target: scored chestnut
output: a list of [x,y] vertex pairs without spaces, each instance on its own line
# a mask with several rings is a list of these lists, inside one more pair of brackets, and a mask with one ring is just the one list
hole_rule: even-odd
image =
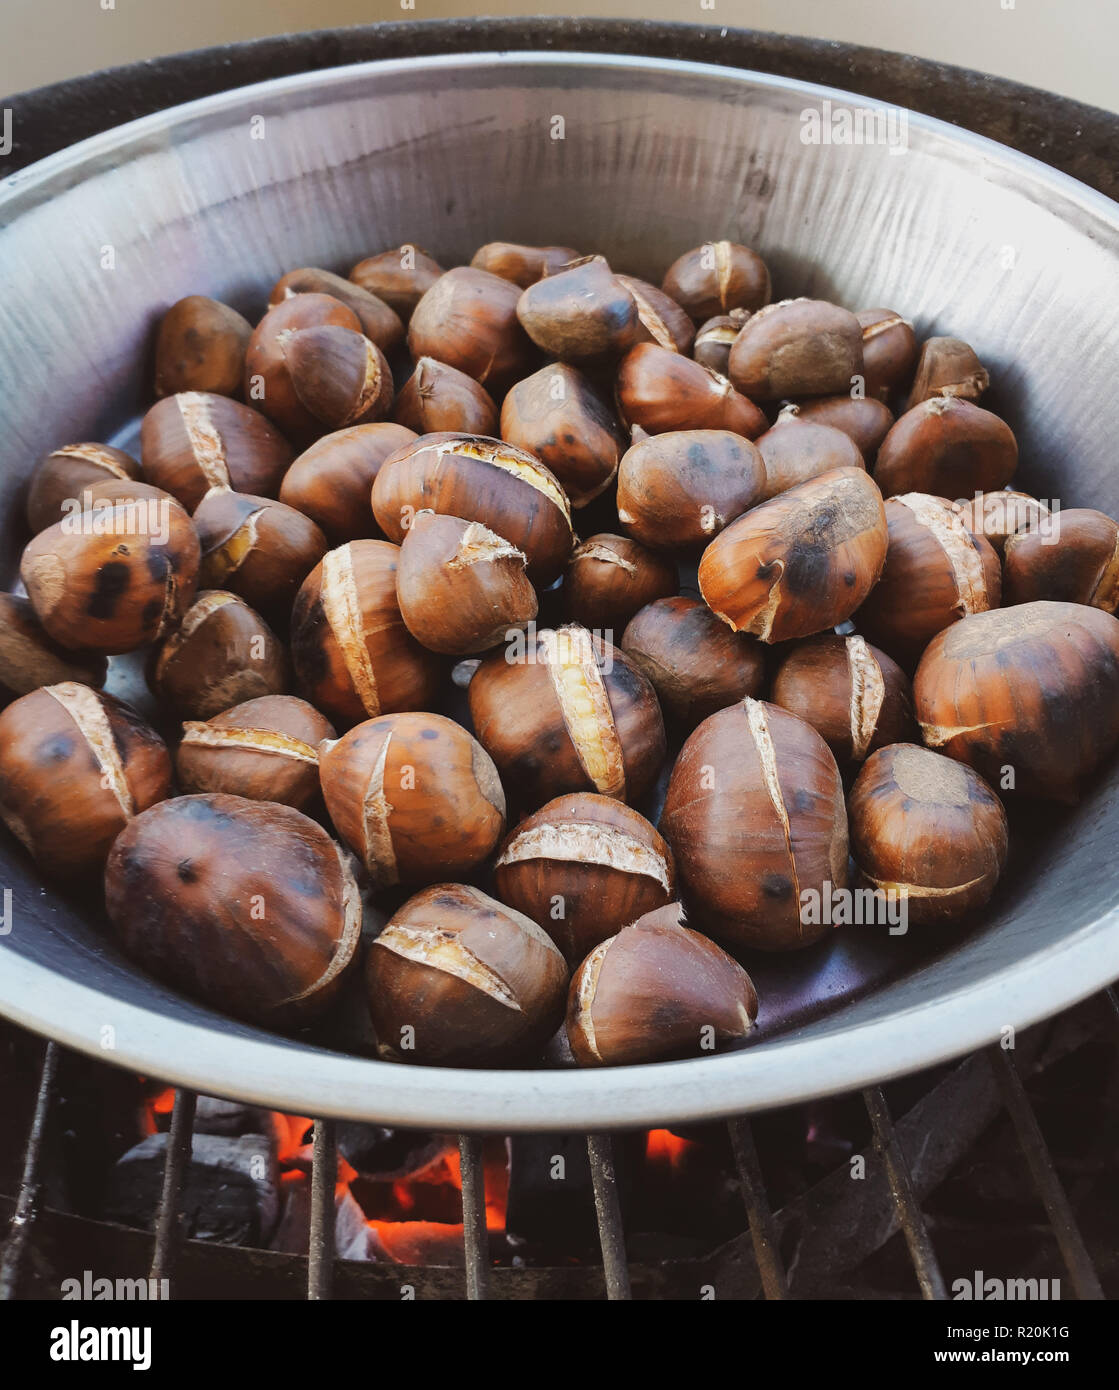
[[913,377],[913,381],[906,408],[911,409],[922,402],[938,396],[976,401],[989,386],[989,375],[972,348],[964,341],[950,337],[931,337],[922,344]]
[[326,295],[344,304],[358,316],[362,334],[387,355],[404,341],[404,326],[396,312],[373,291],[355,281],[318,268],[307,267],[287,272],[273,287],[269,297],[269,309],[297,295],[311,293]]
[[31,603],[26,597],[0,593],[0,709],[17,698],[41,687],[73,682],[100,689],[107,675],[107,661],[104,656],[79,654],[67,651],[52,640],[35,616]]
[[324,324],[295,331],[285,338],[282,349],[291,384],[298,401],[318,423],[320,433],[384,419],[391,413],[394,391],[392,373],[384,354],[371,339],[341,326]]
[[570,247],[556,246],[533,246],[504,242],[491,242],[476,250],[470,265],[510,281],[523,289],[550,275],[557,274],[572,262],[579,259],[579,252]]
[[895,392],[903,388],[912,377],[918,356],[917,340],[911,323],[893,310],[882,308],[874,308],[856,312],[862,330],[863,350],[863,373],[867,398],[885,401]]
[[155,350],[154,393],[160,398],[181,392],[198,391],[228,396],[238,396],[242,387],[245,354],[253,326],[239,313],[226,304],[203,295],[192,295],[179,300],[168,309],[160,321]]
[[349,273],[349,280],[390,306],[404,323],[408,323],[415,308],[424,294],[444,272],[443,267],[425,252],[410,243],[382,252],[358,262]]
[[788,950],[808,946],[830,930],[821,913],[805,911],[804,892],[822,893],[846,886],[848,873],[847,821],[841,777],[832,751],[813,727],[780,707],[749,698],[706,719],[686,741],[672,770],[659,827],[674,852],[681,895],[697,925],[730,949]]
[[397,713],[361,723],[339,739],[320,747],[321,783],[328,811],[339,835],[361,859],[375,886],[428,883],[468,875],[488,858],[504,834],[506,801],[496,767],[481,745],[459,723],[432,713]]
[[674,261],[664,276],[661,288],[697,322],[738,309],[755,312],[769,301],[771,292],[770,274],[762,258],[746,246],[724,240],[704,244],[686,252]]
[[368,950],[366,968],[367,997],[381,1058],[426,1065],[495,1066],[531,1061],[562,1021],[569,973],[562,955],[545,932],[530,919],[469,886],[444,883],[424,889],[406,902],[392,917]]
[[27,520],[32,534],[37,534],[58,521],[88,487],[107,479],[130,481],[139,479],[141,470],[138,462],[124,451],[99,443],[67,445],[53,451],[38,462],[31,476],[26,505]]
[[332,545],[337,546],[352,540],[381,538],[370,504],[371,488],[382,463],[391,454],[418,438],[415,432],[398,424],[385,421],[349,427],[324,436],[295,459],[285,474],[279,491],[279,501],[303,513],[318,525]]
[[1008,606],[1042,599],[1082,603],[1114,614],[1119,607],[1119,527],[1111,517],[1092,509],[1061,510],[1058,524],[1048,533],[1036,529],[1010,534],[1005,543],[1003,575],[1005,601]]
[[848,394],[814,398],[798,403],[799,417],[802,421],[834,427],[847,433],[858,447],[867,467],[873,466],[879,447],[895,421],[893,413],[882,401],[869,397],[852,397]]
[[730,348],[749,315],[749,311],[736,309],[727,314],[716,315],[702,323],[696,331],[691,355],[704,366],[725,377],[728,372]]
[[586,256],[524,289],[517,304],[517,318],[532,341],[547,354],[565,361],[582,362],[619,356],[635,343],[642,331],[636,301],[602,256]]
[[417,435],[441,431],[452,431],[493,436],[498,428],[498,410],[488,392],[473,378],[453,367],[429,357],[422,357],[416,362],[414,370],[397,397],[394,410],[394,419]]
[[886,496],[917,491],[947,498],[970,497],[977,492],[989,492],[1003,487],[1011,478],[1018,464],[1018,447],[1012,430],[997,416],[963,399],[947,396],[935,396],[911,408],[895,422],[880,445],[873,476]]
[[132,820],[113,845],[105,873],[106,906],[112,929],[124,952],[160,981],[229,1015],[278,1028],[301,1024],[322,1014],[334,1002],[358,950],[363,909],[355,879],[343,852],[319,825],[292,807],[222,794],[205,794],[169,799]]
[[686,919],[679,902],[649,912],[595,948],[577,970],[570,985],[565,1028],[574,1058],[581,1066],[626,1065],[705,1055],[742,1043],[753,1028],[759,1002],[752,982],[742,966],[712,941],[683,924]]
[[804,419],[799,406],[789,405],[781,410],[773,426],[757,438],[756,445],[765,466],[765,484],[759,500],[767,500],[790,488],[837,468],[866,468],[862,453],[849,434],[832,426]]
[[171,794],[171,759],[163,740],[126,704],[80,683],[65,682],[38,689],[16,700],[0,714],[0,820],[35,858],[45,876],[80,874],[100,870],[116,837],[130,818]]
[[675,351],[645,341],[632,348],[620,362],[616,384],[616,395],[620,413],[627,426],[639,426],[649,434],[694,429],[722,429],[753,439],[765,431],[768,422],[760,409],[736,390],[726,378]]
[[521,291],[515,283],[483,270],[460,266],[447,271],[428,289],[413,312],[408,329],[408,347],[414,361],[427,355],[465,372],[489,390],[498,394],[523,375],[533,357],[533,348],[518,319],[517,306]]
[[695,338],[695,327],[688,314],[668,295],[656,286],[632,276],[618,274],[616,278],[629,291],[637,306],[639,325],[639,341],[651,341],[667,349],[686,354],[690,352]]
[[597,945],[639,917],[673,900],[676,873],[670,849],[655,828],[638,812],[618,801],[591,792],[557,797],[520,822],[501,847],[493,873],[500,900],[531,918],[550,935],[574,967]]
[[978,493],[969,501],[957,504],[961,518],[970,531],[985,538],[1001,557],[1004,552],[1007,539],[1018,531],[1037,530],[1047,532],[1052,529],[1046,521],[1050,514],[1045,504],[1025,493],[1007,489],[1001,489],[992,492]]
[[954,921],[987,904],[1008,858],[1008,824],[1001,801],[984,780],[965,764],[910,743],[896,743],[879,749],[866,761],[854,783],[848,805],[852,855],[862,880],[877,892],[897,900],[911,923],[922,924]]
[[773,303],[759,309],[743,326],[730,351],[728,375],[735,388],[753,401],[777,401],[787,397],[834,395],[850,391],[853,379],[863,373],[863,350],[862,327],[855,315],[842,307],[820,300],[801,298]]
[[643,607],[654,600],[675,594],[678,588],[677,565],[628,537],[598,533],[576,547],[565,577],[563,589],[565,617],[589,629],[613,635],[608,638],[618,643],[628,622]]

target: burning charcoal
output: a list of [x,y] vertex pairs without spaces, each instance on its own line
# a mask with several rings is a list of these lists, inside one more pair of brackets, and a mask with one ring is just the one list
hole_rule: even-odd
[[[274,1140],[263,1135],[226,1136],[196,1133],[180,1206],[184,1219],[184,1231],[188,1238],[230,1245],[263,1246],[271,1234],[280,1213]],[[110,1176],[104,1214],[108,1220],[143,1229],[152,1229],[160,1198],[168,1143],[167,1134],[153,1134],[123,1155],[114,1166]]]
[[343,1122],[338,1125],[338,1149],[360,1178],[377,1181],[383,1181],[409,1177],[427,1167],[455,1144],[452,1138],[424,1130],[394,1129],[352,1122]]
[[[270,1250],[294,1254],[308,1255],[309,1247],[311,1182],[309,1175],[301,1175],[298,1181],[285,1183],[282,1215],[269,1245]],[[347,1187],[336,1189],[335,1252],[338,1259],[361,1261],[376,1260],[374,1236],[367,1225],[364,1213]]]

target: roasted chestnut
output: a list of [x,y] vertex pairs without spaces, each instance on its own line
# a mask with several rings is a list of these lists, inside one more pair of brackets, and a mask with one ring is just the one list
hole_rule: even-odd
[[87,487],[106,479],[133,481],[140,477],[140,465],[128,454],[111,446],[95,443],[67,445],[41,458],[32,473],[27,497],[26,514],[30,529],[34,535],[59,522]]
[[868,468],[875,462],[880,444],[894,423],[894,415],[882,401],[869,397],[853,397],[849,395],[837,395],[810,399],[799,403],[799,417],[802,421],[834,427],[848,434],[858,447]]
[[398,560],[396,590],[401,616],[411,635],[432,651],[456,656],[482,653],[502,641],[512,630],[525,627],[537,614],[537,596],[526,574],[526,557],[522,552],[480,523],[420,510],[405,535]]
[[639,802],[655,781],[667,751],[663,721],[653,688],[621,652],[577,626],[535,632],[484,659],[469,684],[469,704],[476,735],[494,760],[505,784],[529,810],[565,792],[593,791],[628,802]]
[[647,913],[595,948],[575,973],[569,991],[565,1030],[575,1059],[581,1066],[624,1065],[706,1055],[740,1043],[753,1028],[758,1008],[757,994],[745,969],[711,940],[686,926],[681,904],[674,903]]
[[233,593],[202,590],[184,616],[180,625],[152,652],[147,669],[148,686],[181,719],[206,720],[240,703],[284,693],[287,683],[287,663],[285,649],[261,617]]
[[647,912],[667,904],[674,896],[675,872],[671,851],[656,829],[635,810],[614,799],[589,792],[557,797],[519,823],[503,844],[493,873],[500,900],[531,918],[551,936],[574,968],[595,946]]
[[870,753],[888,744],[912,741],[917,737],[910,682],[904,672],[885,652],[869,644],[862,636],[827,633],[799,642],[784,658],[773,681],[772,702],[807,722],[820,733],[842,767],[862,762]]
[[45,876],[67,876],[101,870],[113,841],[131,817],[171,794],[171,760],[164,742],[127,705],[84,684],[65,682],[38,689],[16,700],[0,714],[0,819],[36,860]]
[[64,650],[50,638],[36,617],[27,597],[0,593],[0,709],[18,697],[45,686],[73,682],[99,689],[104,683],[107,672],[107,662],[104,656],[78,654]]
[[544,246],[540,247],[504,242],[492,242],[480,247],[472,257],[471,266],[510,281],[524,290],[546,276],[557,274],[573,261],[579,259],[579,252],[569,247],[557,246]]
[[1034,529],[1011,534],[1005,542],[1003,576],[1005,600],[1008,606],[1043,599],[1082,603],[1114,614],[1119,606],[1119,525],[1104,513],[1089,509],[1061,510],[1058,524],[1049,533]]
[[387,355],[404,341],[404,325],[396,312],[374,292],[352,278],[347,279],[322,269],[307,267],[288,272],[273,286],[269,299],[269,309],[299,294],[313,293],[329,296],[350,308],[359,318],[362,334]]
[[418,438],[414,431],[388,421],[354,426],[324,436],[297,458],[283,477],[278,500],[303,513],[318,525],[332,545],[341,545],[351,540],[380,537],[380,531],[373,516],[370,503],[371,488],[381,464],[391,454]]
[[175,759],[179,784],[186,792],[230,794],[261,801],[274,801],[305,811],[319,794],[319,744],[336,736],[333,726],[307,702],[289,695],[268,695],[241,703],[204,722],[186,722]]
[[712,541],[701,557],[698,573],[700,590],[709,607],[734,630],[751,633],[768,643],[812,635],[847,620],[879,580],[886,557],[888,531],[880,492],[865,471],[841,468],[795,487],[738,518]]
[[999,607],[1001,595],[1001,572],[997,554],[984,538],[970,533],[952,503],[918,492],[887,499],[885,508],[889,537],[887,555],[881,578],[857,613],[858,627],[910,672],[930,640],[943,629],[967,615]]
[[421,249],[411,244],[406,244],[364,259],[354,266],[349,275],[351,281],[389,305],[404,323],[408,323],[415,308],[422,296],[444,273],[443,267]]
[[761,257],[744,245],[724,240],[703,244],[684,253],[668,268],[661,288],[697,322],[740,308],[752,312],[769,302],[771,291],[769,271]]
[[736,309],[729,314],[716,315],[702,323],[697,330],[692,349],[692,357],[704,366],[725,377],[728,371],[730,349],[742,326],[749,316],[749,311]]
[[767,428],[766,418],[754,403],[737,392],[726,378],[675,351],[645,341],[630,349],[620,364],[615,388],[619,409],[627,426],[638,425],[652,435],[668,431],[700,429],[725,429],[753,440]]
[[617,421],[582,373],[568,364],[556,362],[515,384],[507,393],[501,410],[500,433],[504,441],[532,454],[554,474],[575,508],[584,507],[612,483],[624,446],[624,436]]
[[471,377],[455,368],[429,357],[421,357],[416,363],[414,371],[397,396],[393,419],[418,434],[447,431],[494,435],[498,428],[498,410],[488,392]]
[[904,413],[890,429],[880,446],[873,475],[885,496],[911,492],[922,492],[952,499],[970,497],[977,492],[987,492],[1003,487],[1011,478],[1018,464],[1018,448],[1013,431],[997,416],[963,399],[947,396],[933,396]]
[[852,381],[863,373],[862,327],[854,314],[839,306],[819,300],[800,298],[767,305],[747,320],[730,350],[729,377],[736,389],[755,401],[777,401],[787,397],[833,395],[851,391]]
[[654,285],[634,277],[619,274],[615,277],[630,292],[637,306],[639,322],[639,341],[651,341],[664,348],[686,354],[690,352],[695,338],[695,328],[688,314],[668,295]]
[[873,308],[856,312],[862,330],[863,350],[863,371],[866,397],[886,401],[894,392],[903,388],[912,377],[918,356],[918,346],[912,324],[892,309]]
[[161,320],[156,342],[154,389],[157,398],[184,392],[205,392],[228,396],[238,396],[242,387],[245,354],[253,327],[242,315],[227,305],[203,295],[191,295],[178,301],[168,309]]
[[177,625],[194,596],[199,577],[199,538],[188,514],[170,497],[156,509],[155,527],[147,502],[125,501],[68,516],[37,535],[24,550],[19,570],[36,615],[49,635],[62,646],[75,650],[113,654],[127,652],[158,639]]
[[765,680],[764,648],[753,637],[731,631],[703,602],[687,596],[663,598],[647,605],[630,621],[621,640],[622,651],[654,687],[666,719],[687,733],[713,713],[748,696],[760,696]]
[[564,361],[579,362],[616,357],[637,342],[642,330],[635,298],[600,256],[590,256],[578,259],[556,273],[535,282],[522,292],[517,305],[517,317],[530,338],[545,352]]
[[564,582],[565,617],[606,636],[617,644],[628,622],[643,607],[654,600],[675,594],[679,586],[676,564],[630,538],[607,534],[597,534],[580,544],[573,553]]
[[1045,504],[1024,493],[1006,489],[976,494],[971,500],[957,504],[961,518],[970,531],[987,539],[999,555],[1003,554],[1008,537],[1020,531],[1041,530],[1049,533],[1053,529],[1046,521],[1050,511]]
[[392,374],[385,356],[372,340],[340,326],[327,324],[294,331],[283,343],[284,358],[296,397],[323,429],[334,430],[387,418],[391,411],[394,391]]
[[523,375],[532,357],[532,346],[517,317],[517,306],[521,291],[514,283],[485,271],[461,266],[447,271],[428,289],[414,311],[408,329],[408,347],[414,361],[426,355],[457,368],[497,394]]
[[1073,802],[1087,778],[1111,754],[1119,740],[1119,620],[1097,608],[1061,602],[1039,601],[968,616],[935,637],[923,656],[914,681],[915,708],[925,744],[974,767],[995,789]]
[[328,810],[339,835],[361,859],[375,886],[412,885],[468,875],[489,857],[504,834],[506,803],[498,772],[488,754],[466,730],[451,720],[432,713],[397,713],[364,722],[320,749],[321,783]]
[[170,799],[131,821],[112,847],[105,873],[106,905],[112,928],[124,952],[161,981],[230,1015],[271,1026],[286,1027],[315,1018],[334,1001],[358,949],[362,920],[361,898],[346,856],[318,824],[289,806],[216,793]]
[[933,397],[941,396],[976,401],[989,386],[989,375],[972,348],[961,340],[950,337],[933,337],[926,340],[921,347],[907,404],[908,410]]
[[835,758],[822,737],[810,725],[779,707],[748,698],[705,719],[686,741],[672,770],[659,828],[674,852],[680,890],[690,917],[729,949],[787,950],[809,945],[830,930],[823,912],[810,912],[805,893],[821,894],[847,886],[847,821],[841,781]]
[[531,1060],[562,1021],[568,974],[561,952],[533,921],[469,886],[442,884],[426,888],[407,901],[393,916],[368,950],[366,972],[369,1007],[380,1054],[385,1059],[431,1065],[494,1066]]
[[168,397],[149,409],[141,426],[141,450],[145,479],[174,497],[192,513],[210,489],[224,487],[268,497],[276,495],[294,451],[277,429],[258,411],[213,393],[187,392]]
[[328,552],[302,584],[293,606],[291,628],[292,657],[297,678],[305,696],[338,725],[347,727],[366,718],[407,709],[423,709],[434,700],[440,677],[438,658],[417,643],[404,625],[396,599],[396,574],[400,548],[380,540],[358,540]]
[[765,465],[765,484],[759,500],[767,500],[790,488],[837,468],[866,468],[861,451],[849,434],[832,426],[803,419],[798,405],[788,405],[781,410],[774,425],[757,439],[756,445]]
[[379,525],[390,540],[400,543],[418,511],[425,509],[481,523],[526,554],[530,579],[545,586],[557,578],[568,560],[573,542],[569,502],[555,477],[531,454],[494,438],[447,433],[422,436],[385,460],[372,487],[372,507]]

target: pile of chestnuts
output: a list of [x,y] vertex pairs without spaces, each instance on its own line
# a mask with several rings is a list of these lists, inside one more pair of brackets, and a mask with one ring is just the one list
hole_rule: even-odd
[[[756,1024],[759,999],[745,967],[761,953],[809,948],[836,928],[804,907],[811,895],[860,888],[872,903],[900,900],[917,928],[978,921],[1007,864],[1010,809],[1023,798],[1076,799],[1119,741],[1119,524],[1089,507],[1064,512],[1013,487],[1019,452],[1012,429],[984,403],[990,373],[965,341],[919,336],[898,311],[773,297],[768,266],[752,248],[722,240],[685,251],[655,286],[572,247],[491,243],[449,269],[412,245],[379,252],[342,275],[308,266],[282,276],[255,326],[232,307],[198,294],[170,305],[155,328],[154,402],[141,423],[138,458],[105,443],[66,443],[38,462],[29,481],[20,591],[0,595],[0,818],[49,879],[104,893],[110,934],[140,968],[218,1010],[275,1029],[320,1027],[346,997],[364,997],[375,1054],[394,1061],[453,1066],[614,1065],[693,1057],[743,1044]],[[111,661],[142,651],[150,719],[104,690]]]

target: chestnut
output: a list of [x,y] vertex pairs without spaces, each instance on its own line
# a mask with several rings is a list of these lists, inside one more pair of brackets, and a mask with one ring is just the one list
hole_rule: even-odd
[[872,753],[857,776],[848,801],[851,852],[861,879],[876,891],[897,897],[910,923],[919,924],[952,922],[987,904],[1008,858],[1008,824],[1002,803],[986,782],[965,764],[910,743],[895,743]]
[[262,496],[275,496],[294,454],[290,444],[266,418],[253,409],[214,393],[186,392],[164,398],[147,412],[141,425],[141,450],[145,480],[171,494],[192,513],[210,489],[222,486]]
[[153,528],[150,506],[129,500],[67,517],[38,534],[24,549],[19,570],[37,618],[56,643],[74,650],[117,655],[158,639],[177,625],[193,598],[199,578],[199,538],[188,514],[168,497]]
[[594,791],[624,801],[639,802],[655,782],[666,753],[664,724],[653,688],[621,652],[576,625],[530,633],[525,642],[485,657],[469,684],[469,707],[477,737],[495,762],[504,782],[530,810],[565,792]]
[[765,263],[757,253],[744,245],[723,240],[707,243],[686,252],[674,261],[664,276],[661,288],[697,322],[740,308],[752,312],[769,302],[771,291],[770,275]]
[[1012,430],[997,416],[963,399],[936,395],[905,412],[890,429],[880,446],[873,474],[885,496],[910,492],[922,492],[949,498],[965,497],[1002,488],[1011,478],[1018,464],[1018,447]]
[[526,555],[480,523],[423,510],[417,513],[403,540],[397,566],[396,593],[401,615],[409,633],[430,650],[449,655],[468,655],[484,652],[503,640],[511,630],[525,627],[537,614],[537,596],[526,574]]
[[730,381],[688,357],[646,341],[632,348],[620,362],[616,384],[617,403],[624,422],[630,426],[638,425],[652,435],[670,431],[701,429],[727,430],[753,440],[767,428],[766,418],[754,403],[734,389]]
[[579,793],[555,798],[519,823],[502,846],[493,873],[500,900],[532,919],[552,937],[572,966],[577,966],[595,946],[647,912],[670,903],[675,891],[675,869],[670,849],[655,828],[635,810],[611,798],[592,793]]
[[379,471],[372,489],[372,511],[387,538],[400,543],[417,512],[425,509],[481,523],[527,555],[529,577],[535,582],[548,585],[561,573],[572,549],[573,537],[569,502],[557,480],[533,455],[494,438],[448,433],[425,435],[387,458]]
[[879,447],[895,421],[893,413],[882,401],[869,397],[854,397],[846,395],[818,397],[798,403],[799,419],[806,422],[834,427],[848,434],[858,447],[868,468],[872,466],[877,456]]
[[437,658],[413,640],[403,622],[396,597],[396,574],[400,548],[382,540],[358,540],[328,552],[303,583],[293,606],[291,628],[292,657],[296,675],[304,695],[338,725],[348,727],[361,720],[386,713],[427,707],[435,698],[441,669]]
[[304,514],[278,501],[215,488],[203,499],[193,515],[202,549],[201,582],[205,588],[225,590],[238,594],[269,621],[282,626],[286,622],[295,595],[305,578],[328,550],[328,542],[319,527]]
[[1092,509],[1067,509],[1060,512],[1059,528],[1049,535],[1033,530],[1010,535],[1005,544],[1003,571],[1004,595],[1008,606],[1044,599],[1085,604],[1114,614],[1119,606],[1119,527],[1111,517]]
[[535,282],[522,292],[517,305],[517,316],[526,333],[540,349],[561,360],[576,362],[616,357],[636,343],[642,331],[637,302],[601,255],[580,258],[556,273]]
[[676,903],[651,911],[597,946],[577,970],[570,985],[565,1028],[574,1058],[580,1066],[627,1065],[704,1055],[740,1044],[754,1026],[759,1002],[752,982],[742,966],[707,937],[686,927],[681,905]]
[[615,477],[625,438],[617,421],[583,374],[568,364],[556,362],[517,383],[508,391],[501,409],[500,434],[504,441],[535,456],[558,480],[575,508],[583,507],[606,490]]
[[160,398],[182,392],[198,391],[233,397],[241,393],[245,354],[253,326],[230,306],[203,295],[191,295],[174,303],[162,317],[156,339],[154,393]]
[[506,803],[499,776],[491,758],[466,730],[448,718],[430,713],[396,713],[360,723],[338,740],[320,747],[320,778],[326,805],[339,836],[360,857],[375,886],[412,885],[468,875],[488,858],[504,834]]
[[90,485],[108,479],[130,481],[139,479],[141,469],[138,462],[122,450],[98,442],[64,446],[53,451],[38,462],[31,476],[26,505],[26,516],[31,532],[37,534],[61,520],[67,508]]
[[757,446],[729,430],[694,430],[661,433],[634,444],[623,456],[618,473],[617,511],[625,531],[646,546],[688,554],[697,552],[734,519],[746,512],[760,499],[765,481],[765,466]]
[[932,337],[922,343],[906,408],[911,409],[922,402],[938,396],[958,398],[970,401],[976,401],[989,386],[989,375],[972,348],[962,340],[950,337]]
[[53,642],[36,617],[30,601],[26,597],[0,593],[0,709],[17,698],[41,687],[72,682],[99,688],[104,684],[107,673],[107,662],[104,656],[79,654],[67,651]]
[[225,793],[260,801],[274,801],[305,811],[319,794],[319,744],[336,736],[332,724],[304,700],[285,695],[268,695],[242,702],[203,722],[186,722],[175,759],[179,785],[189,793]]
[[171,760],[164,742],[130,707],[112,697],[73,681],[43,687],[19,698],[0,714],[0,819],[34,857],[45,876],[71,875],[100,870],[116,836],[131,818],[171,794]]
[[353,426],[324,436],[297,457],[283,477],[278,500],[303,513],[319,526],[331,545],[338,546],[351,540],[381,537],[370,506],[371,488],[380,466],[388,456],[418,438],[414,431],[394,423],[386,421]]
[[820,920],[825,914],[802,913],[802,894],[846,887],[848,871],[847,821],[841,780],[835,758],[820,734],[807,723],[775,705],[748,698],[709,717],[687,739],[672,769],[659,828],[673,850],[682,897],[694,922],[729,949],[787,950],[811,945],[831,928]]
[[863,351],[863,369],[866,397],[885,402],[894,392],[903,388],[912,378],[918,355],[917,341],[912,324],[892,309],[872,308],[856,312],[856,317],[862,329]]
[[603,634],[617,644],[629,620],[649,602],[675,594],[679,588],[676,564],[628,537],[597,533],[575,548],[565,577],[563,592],[566,618]]
[[516,316],[521,290],[511,281],[472,267],[456,267],[444,273],[426,292],[414,310],[408,327],[408,347],[414,361],[427,355],[459,369],[495,393],[499,393],[521,376],[532,357],[532,346]]
[[766,305],[745,322],[731,349],[728,374],[735,388],[754,401],[777,401],[786,397],[834,395],[850,391],[853,380],[863,372],[862,327],[854,314],[839,306],[819,300],[800,298]]
[[997,554],[983,537],[971,534],[951,502],[917,492],[887,499],[885,508],[889,537],[886,561],[880,580],[857,613],[859,628],[911,671],[928,643],[941,630],[967,615],[999,607],[1001,595],[1001,572]]
[[653,685],[667,720],[688,733],[714,712],[749,696],[760,696],[765,680],[764,649],[753,636],[733,632],[701,601],[684,595],[656,600],[640,610],[627,626],[621,640],[622,651]]
[[384,354],[370,339],[340,326],[327,324],[294,331],[284,340],[283,353],[292,386],[300,403],[325,430],[335,430],[357,424],[374,422],[387,418],[391,411],[394,391],[392,374]]
[[317,823],[289,806],[218,793],[171,798],[132,820],[114,844],[105,871],[106,906],[112,929],[124,952],[163,983],[230,1015],[267,1026],[286,1027],[307,1022],[324,1012],[336,998],[359,947],[363,908],[354,876],[340,848]]
[[410,243],[364,259],[355,265],[348,276],[352,282],[389,305],[406,325],[419,301],[444,272],[443,267],[424,251]]
[[639,322],[639,341],[651,341],[664,348],[686,354],[691,351],[695,336],[695,328],[688,314],[668,295],[654,285],[634,277],[619,274],[615,277],[629,291],[637,306]]
[[699,589],[708,606],[734,630],[752,633],[766,643],[807,636],[835,626],[851,616],[878,582],[886,557],[888,532],[881,494],[870,476],[858,469],[838,469],[790,489],[735,520],[711,542],[701,557],[698,572]]
[[404,341],[404,325],[395,311],[365,285],[318,268],[308,267],[287,272],[272,288],[269,298],[269,310],[297,295],[311,293],[328,296],[346,305],[359,319],[362,334],[387,355]]
[[772,702],[809,723],[825,740],[841,767],[863,762],[869,754],[886,745],[916,740],[910,681],[903,671],[885,652],[867,642],[862,636],[826,633],[796,644],[783,659],[772,684]]
[[528,918],[470,886],[446,883],[423,889],[400,907],[369,947],[366,964],[367,998],[381,1058],[425,1065],[498,1066],[532,1061],[562,1021],[568,976],[563,956],[545,932]]
[[1111,754],[1119,740],[1119,620],[1097,608],[1063,602],[1038,601],[968,616],[934,637],[923,656],[914,681],[915,708],[925,744],[974,767],[994,788],[1063,801],[1075,801],[1085,780]]
[[1020,531],[1045,529],[1045,520],[1049,515],[1048,507],[1028,494],[1007,489],[1001,489],[992,492],[978,493],[969,501],[958,503],[957,508],[964,523],[970,531],[986,538],[1000,556],[1004,553],[1006,541],[1012,535]]
[[768,500],[796,485],[838,468],[866,469],[861,451],[849,434],[832,426],[803,419],[798,405],[788,405],[781,410],[773,426],[757,439],[756,446],[765,466],[765,484],[759,500]]
[[580,259],[580,253],[570,247],[556,246],[533,246],[503,242],[492,242],[480,247],[472,257],[471,266],[510,281],[524,290],[547,276],[557,274],[572,262]]
[[692,348],[692,357],[702,365],[725,377],[728,372],[730,349],[742,326],[750,315],[748,311],[736,308],[729,313],[713,316],[700,325],[696,332]]
[[199,593],[180,624],[149,657],[146,680],[153,693],[181,719],[207,720],[238,704],[285,692],[287,681],[287,657],[283,646],[261,617],[233,593],[206,590]]
[[498,428],[498,410],[488,392],[471,377],[455,368],[429,357],[422,357],[415,363],[415,369],[395,400],[394,420],[417,434],[446,431],[494,435]]

